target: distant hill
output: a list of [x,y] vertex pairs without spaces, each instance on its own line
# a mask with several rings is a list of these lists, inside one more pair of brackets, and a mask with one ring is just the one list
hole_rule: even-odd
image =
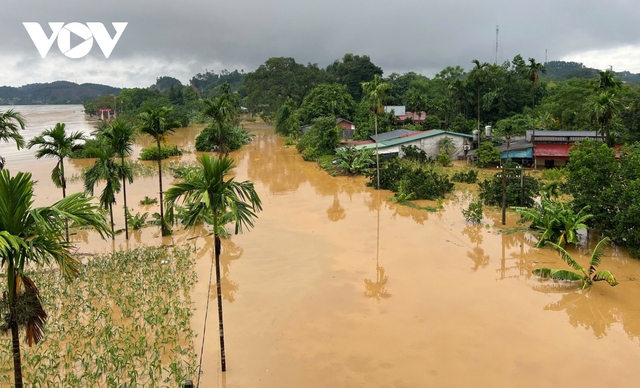
[[[545,62],[546,73],[542,76],[552,80],[566,80],[572,78],[591,78],[598,79],[599,77],[598,69],[590,68],[581,63],[575,62],[555,61]],[[621,72],[615,72],[616,77],[625,82],[635,83],[640,82],[640,74],[634,74],[627,71],[623,71]]]
[[88,83],[82,84],[78,84],[66,81],[57,81],[52,83],[30,84],[19,87],[0,86],[0,104],[12,104],[16,105],[21,104],[81,104],[84,100],[95,98],[102,95],[109,94],[116,95],[120,93],[121,89],[105,85]]

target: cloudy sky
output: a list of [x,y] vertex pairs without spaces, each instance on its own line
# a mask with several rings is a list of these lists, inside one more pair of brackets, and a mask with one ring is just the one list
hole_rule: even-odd
[[[540,0],[536,2],[516,0],[397,0],[393,2],[378,0],[156,0],[152,1],[110,0],[99,2],[84,0],[3,0],[4,10],[0,16],[0,85],[19,86],[28,83],[67,80],[80,83],[91,82],[123,87],[145,87],[155,82],[156,76],[171,75],[186,83],[197,72],[241,69],[246,72],[254,70],[269,57],[291,56],[301,63],[316,63],[323,67],[349,52],[368,55],[385,73],[415,71],[431,77],[448,65],[459,65],[470,70],[472,59],[494,63],[496,54],[496,25],[499,25],[498,63],[511,59],[517,54],[544,62],[546,49],[548,60],[573,60],[591,67],[640,72],[640,8],[634,0],[595,1],[591,0]],[[66,58],[55,41],[46,57],[42,59],[22,22],[39,22],[48,37],[52,34],[47,22],[103,22],[113,37],[111,22],[128,22],[127,26],[109,58],[105,58],[95,40],[89,54],[79,59]],[[72,34],[71,47],[83,41]]]

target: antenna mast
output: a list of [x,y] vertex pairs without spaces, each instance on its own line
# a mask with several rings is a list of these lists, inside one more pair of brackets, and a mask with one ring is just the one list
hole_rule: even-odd
[[498,45],[499,29],[499,25],[496,25],[496,45],[495,56],[495,60],[494,65],[497,65],[498,55]]

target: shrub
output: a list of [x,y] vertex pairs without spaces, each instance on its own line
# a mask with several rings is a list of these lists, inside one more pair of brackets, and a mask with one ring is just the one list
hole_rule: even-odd
[[456,171],[452,176],[452,181],[460,183],[465,183],[472,184],[477,182],[478,174],[478,170],[469,169],[465,171]]
[[450,156],[446,153],[443,152],[439,154],[436,160],[437,164],[438,164],[443,167],[448,167],[452,165],[452,161]]
[[488,167],[491,163],[495,163],[500,161],[501,152],[496,148],[492,143],[488,141],[483,141],[476,150],[475,153],[477,157],[476,164],[479,167],[484,168]]
[[337,149],[334,161],[336,166],[344,173],[350,175],[361,174],[365,173],[375,166],[375,160],[373,157],[373,151],[364,149],[358,150],[354,147],[345,147]]
[[101,138],[94,139],[87,139],[81,148],[77,149],[68,156],[73,159],[92,158],[88,155],[86,150],[90,148],[97,148],[101,149],[105,147],[105,141]]
[[145,198],[138,203],[141,205],[150,205],[155,204],[159,201],[158,200],[157,198],[151,198],[147,196],[145,196]]
[[195,143],[196,151],[203,152],[212,152],[217,150],[224,142],[225,148],[229,151],[233,151],[239,149],[244,145],[248,143],[252,140],[252,135],[243,128],[239,127],[233,127],[227,125],[223,126],[223,132],[221,137],[217,129],[213,125],[209,125],[202,130],[201,133],[196,136]]
[[426,152],[420,148],[414,145],[409,146],[401,146],[401,151],[404,155],[404,159],[413,160],[422,163],[434,163],[431,157],[427,156]]
[[467,222],[476,225],[480,224],[482,222],[483,212],[483,208],[482,199],[477,200],[469,203],[468,207],[462,210],[462,214]]
[[334,154],[335,150],[340,145],[340,129],[337,127],[334,116],[324,116],[314,120],[313,125],[309,131],[301,138],[296,147],[299,152],[304,154],[307,148],[312,148],[315,150],[311,153],[317,153],[317,155],[327,155]]
[[[393,158],[383,163],[380,169],[380,185],[382,189],[387,189],[400,194],[405,199],[429,199],[431,200],[442,197],[453,191],[454,185],[446,174],[437,172],[430,166],[424,166],[412,161],[397,158]],[[369,175],[371,179],[369,186],[375,186],[376,176],[375,169]]]
[[[175,145],[171,145],[167,146],[162,146],[160,150],[161,159],[165,159],[169,157],[182,155],[182,151]],[[140,158],[142,160],[158,160],[158,149],[155,145],[151,147],[141,149]]]
[[[492,178],[487,179],[479,183],[479,194],[484,204],[492,206],[502,206],[502,181],[501,171]],[[521,196],[520,175],[521,171],[515,170],[506,170],[506,204],[508,207],[515,206],[521,206]],[[531,176],[525,176],[524,183],[524,206],[529,207],[533,206],[535,197],[537,196],[540,190],[540,185],[539,180]],[[517,164],[512,163],[505,163],[505,168],[512,168]]]
[[554,169],[546,169],[542,170],[542,174],[541,178],[544,180],[555,181],[562,181],[565,176],[565,171],[566,170],[562,169],[552,168]]

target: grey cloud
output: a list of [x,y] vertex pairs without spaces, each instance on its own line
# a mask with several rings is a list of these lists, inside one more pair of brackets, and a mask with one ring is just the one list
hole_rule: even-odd
[[[198,71],[241,68],[250,72],[272,56],[290,56],[302,63],[310,62],[325,66],[346,53],[366,54],[387,73],[412,71],[423,72],[430,76],[449,65],[459,65],[470,69],[472,58],[493,63],[495,56],[495,26],[500,25],[498,61],[511,60],[517,53],[543,61],[546,48],[551,60],[586,51],[640,44],[639,9],[629,1],[617,0],[606,2],[569,0],[532,2],[499,0],[474,1],[470,0],[435,1],[431,0],[369,1],[320,1],[278,0],[200,1],[195,0],[140,2],[112,0],[100,7],[94,2],[77,0],[61,2],[28,0],[9,0],[7,6],[12,12],[0,14],[0,58],[12,58],[2,64],[9,67],[0,71],[0,84],[19,85],[24,83],[50,81],[74,75],[86,82],[104,82],[116,78],[122,86],[146,86],[162,75],[173,75],[185,82]],[[106,60],[95,46],[89,57],[79,60],[66,59],[53,47],[46,59],[40,58],[22,25],[22,21],[104,22],[125,21],[130,23],[110,58]]]

